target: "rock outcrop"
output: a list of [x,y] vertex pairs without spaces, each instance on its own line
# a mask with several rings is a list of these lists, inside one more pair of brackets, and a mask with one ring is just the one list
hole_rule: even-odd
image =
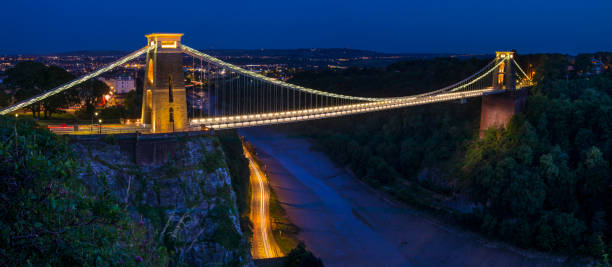
[[156,242],[167,249],[173,264],[186,264],[190,266],[219,265],[241,266],[252,265],[247,244],[241,232],[236,205],[236,198],[220,145],[215,137],[205,136],[177,139],[173,145],[177,149],[167,162],[161,164],[145,165],[136,164],[134,152],[108,138],[103,141],[82,141],[73,143],[73,147],[82,160],[82,166],[79,175],[90,190],[110,190],[120,201],[125,203],[132,218],[137,222],[146,225],[151,242]]

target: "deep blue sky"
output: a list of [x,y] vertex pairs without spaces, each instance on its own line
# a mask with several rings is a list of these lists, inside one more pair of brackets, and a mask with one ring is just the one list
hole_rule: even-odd
[[402,0],[300,1],[294,0],[272,1],[205,0],[193,1],[167,0],[163,1],[101,0],[48,0],[44,1],[10,0],[0,4],[0,54],[64,52],[78,50],[134,50],[146,44],[144,34],[155,32],[185,32],[184,43],[196,48],[352,48],[374,50],[384,52],[424,52],[491,53],[496,50],[515,49],[522,53],[541,52],[573,53],[612,50],[612,0],[506,1],[482,1],[468,0],[446,1],[429,0],[415,1]]

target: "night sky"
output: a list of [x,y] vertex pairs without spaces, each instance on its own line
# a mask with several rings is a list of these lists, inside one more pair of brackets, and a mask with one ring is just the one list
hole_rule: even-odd
[[458,53],[491,53],[496,50],[515,49],[522,53],[543,52],[579,53],[580,52],[612,51],[612,0],[507,1],[429,1],[372,0],[328,1],[235,1],[222,0],[210,1],[153,1],[109,0],[45,1],[13,0],[0,3],[0,54],[52,53],[79,50],[134,50],[146,44],[145,34],[155,32],[185,32],[184,43],[195,48],[349,48],[373,50],[382,52],[433,53],[445,52]]

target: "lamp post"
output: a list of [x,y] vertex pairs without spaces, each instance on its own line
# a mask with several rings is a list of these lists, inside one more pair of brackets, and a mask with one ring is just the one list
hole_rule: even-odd
[[92,115],[91,120],[90,132],[93,132],[94,116],[96,117],[98,116],[98,112],[96,112]]
[[19,114],[15,113],[15,117],[14,124],[15,133],[17,133],[17,128],[16,130],[17,126],[17,123],[18,115]]
[[98,120],[99,124],[99,133],[101,134],[102,119],[100,119]]

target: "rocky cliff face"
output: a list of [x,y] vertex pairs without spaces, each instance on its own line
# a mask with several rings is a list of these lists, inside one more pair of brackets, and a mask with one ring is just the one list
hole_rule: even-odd
[[176,140],[176,150],[166,163],[140,166],[135,163],[134,151],[118,145],[114,140],[79,142],[73,144],[73,148],[82,158],[82,168],[78,173],[90,190],[109,190],[122,202],[126,203],[127,208],[134,220],[146,226],[151,242],[156,242],[167,250],[172,264],[186,264],[190,266],[217,265],[230,266],[250,265],[251,261],[247,245],[240,228],[234,193],[221,148],[215,137],[195,137]]

